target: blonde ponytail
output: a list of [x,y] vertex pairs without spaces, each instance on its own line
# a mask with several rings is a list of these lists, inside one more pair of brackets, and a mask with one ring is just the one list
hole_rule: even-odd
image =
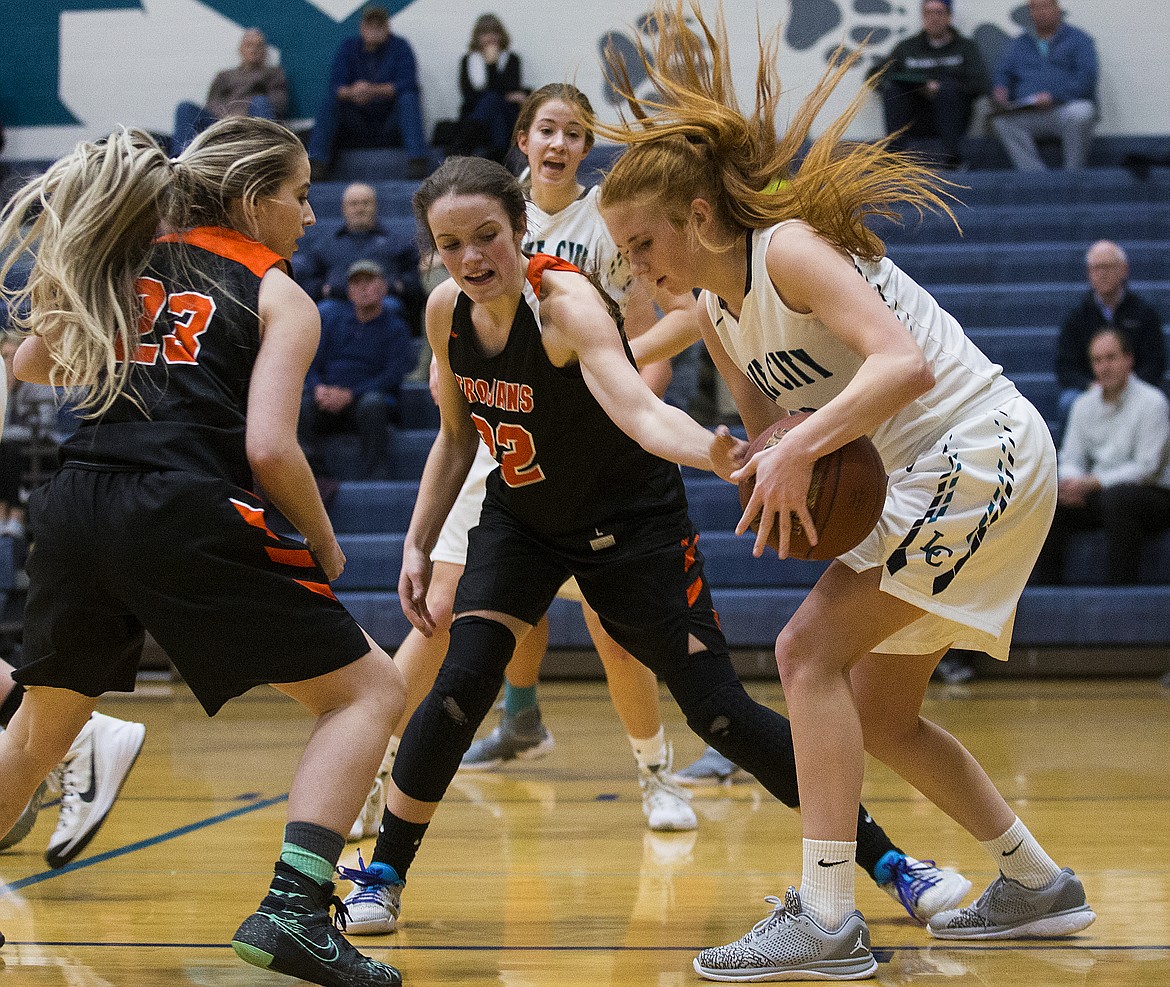
[[[53,358],[52,380],[58,386],[82,389],[79,407],[91,417],[101,416],[128,387],[133,364],[122,357],[137,350],[142,305],[134,284],[149,262],[153,240],[161,227],[179,231],[202,225],[230,225],[232,203],[240,203],[245,222],[252,226],[258,201],[276,191],[306,152],[294,134],[279,124],[259,119],[229,118],[204,131],[177,159],[170,159],[146,132],[122,129],[98,142],[80,144],[17,194],[0,214],[0,278],[26,255],[34,260],[25,285],[1,290],[15,327],[42,338]],[[242,229],[243,234],[257,236],[257,229]]]

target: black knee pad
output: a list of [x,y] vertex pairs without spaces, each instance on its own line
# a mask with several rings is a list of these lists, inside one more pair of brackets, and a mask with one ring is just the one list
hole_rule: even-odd
[[796,768],[789,721],[779,713],[758,703],[747,694],[726,657],[707,652],[692,654],[685,668],[667,678],[667,684],[687,719],[688,726],[709,745],[750,773],[772,794],[791,808],[799,804]]
[[409,797],[425,802],[437,802],[441,800],[480,724],[490,709],[502,684],[505,668],[515,649],[515,638],[510,630],[498,622],[477,616],[463,616],[452,624],[449,650],[432,689],[411,718],[404,733],[392,774],[396,786]]

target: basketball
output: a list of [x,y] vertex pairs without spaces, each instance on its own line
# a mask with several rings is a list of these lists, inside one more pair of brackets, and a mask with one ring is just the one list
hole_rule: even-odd
[[[789,544],[789,557],[808,560],[828,560],[850,551],[863,541],[874,528],[881,514],[886,494],[887,478],[881,458],[869,437],[862,436],[818,460],[814,464],[808,497],[808,507],[818,535],[818,544],[811,546],[799,521],[793,516]],[[783,419],[756,437],[749,446],[748,458],[782,440],[783,436],[810,416],[804,412]],[[754,475],[739,482],[740,507],[746,508],[755,485]],[[779,547],[778,534],[774,529],[768,544],[776,551]],[[758,517],[751,524],[752,531],[758,530]]]

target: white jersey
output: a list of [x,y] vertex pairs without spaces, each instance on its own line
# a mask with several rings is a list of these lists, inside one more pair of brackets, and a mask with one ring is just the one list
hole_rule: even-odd
[[[779,225],[754,231],[748,243],[749,286],[738,320],[723,308],[717,296],[704,291],[706,309],[724,347],[739,369],[778,405],[792,411],[817,410],[841,392],[858,371],[863,358],[840,341],[813,315],[794,312],[785,305],[772,283],[766,267],[766,249]],[[886,257],[874,263],[854,258],[854,267],[913,336],[926,358],[936,379],[935,387],[878,427],[871,437],[889,471],[907,464],[965,414],[1019,395],[1013,383],[965,335],[956,320],[938,305],[934,298]]]
[[[873,649],[889,654],[928,654],[951,646],[984,651],[1002,660],[1007,658],[1016,604],[1046,535],[1055,505],[1055,452],[1045,422],[1009,379],[966,338],[957,322],[924,290],[887,258],[874,263],[854,259],[854,267],[916,340],[935,375],[935,387],[875,429],[872,437],[889,475],[886,502],[874,532],[840,560],[856,572],[882,567],[881,591],[918,606],[925,614]],[[720,340],[735,365],[778,405],[787,409],[815,411],[841,393],[863,361],[812,315],[794,312],[783,303],[766,269],[766,250],[779,225],[753,232],[748,241],[748,287],[738,321],[708,291],[703,301]]]
[[598,207],[599,185],[584,192],[567,207],[551,215],[528,199],[526,210],[528,229],[522,247],[526,253],[546,253],[568,261],[587,274],[595,274],[604,289],[622,308],[633,279],[628,264],[619,252],[600,215]]

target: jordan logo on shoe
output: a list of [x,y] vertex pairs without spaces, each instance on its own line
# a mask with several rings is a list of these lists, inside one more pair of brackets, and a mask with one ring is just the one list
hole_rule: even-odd
[[1012,855],[1019,850],[1022,845],[1023,841],[1022,838],[1018,844],[1010,850],[1002,852],[1002,856],[1007,857]]
[[87,790],[79,794],[80,801],[87,803],[92,803],[96,796],[96,754],[95,750],[91,748],[90,782]]
[[818,860],[818,866],[827,868],[840,865],[848,862],[849,861],[843,860],[829,862],[822,858]]
[[857,940],[850,953],[863,952],[869,952],[863,941],[863,933],[859,928]]

